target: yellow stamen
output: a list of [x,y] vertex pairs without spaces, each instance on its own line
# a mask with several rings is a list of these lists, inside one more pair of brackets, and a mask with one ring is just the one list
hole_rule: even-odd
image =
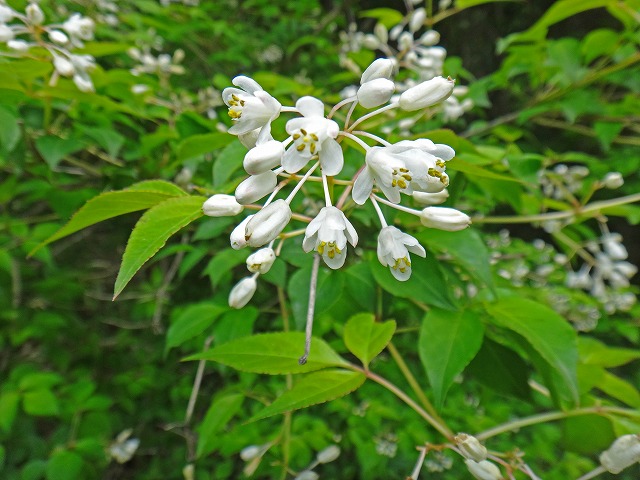
[[299,144],[296,148],[296,150],[300,152],[304,150],[306,145],[303,143],[301,144]]

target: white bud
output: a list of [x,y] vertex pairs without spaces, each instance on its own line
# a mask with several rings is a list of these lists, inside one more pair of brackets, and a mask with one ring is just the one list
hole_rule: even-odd
[[395,83],[385,78],[378,78],[365,83],[358,89],[357,93],[358,101],[363,107],[368,109],[377,107],[389,101],[395,90]]
[[628,258],[628,252],[626,248],[622,243],[622,236],[618,234],[612,233],[614,234],[607,234],[602,237],[602,241],[603,249],[611,259],[618,260],[624,260]]
[[241,459],[246,462],[252,460],[260,455],[262,448],[256,445],[248,446],[241,450],[240,455]]
[[78,73],[73,76],[73,80],[79,90],[86,93],[93,92],[94,90],[94,86],[89,76],[87,75]]
[[401,94],[399,102],[400,108],[407,111],[413,111],[425,108],[434,105],[443,101],[451,94],[455,85],[455,81],[451,79],[446,79],[443,77],[439,76],[421,83],[407,90]]
[[239,309],[245,306],[252,298],[257,288],[257,283],[254,277],[250,276],[243,279],[234,286],[230,293],[228,301],[229,306],[233,308]]
[[467,228],[471,223],[470,217],[463,213],[452,208],[442,207],[427,207],[421,211],[420,217],[421,223],[427,227],[450,231],[458,231]]
[[304,470],[297,475],[294,480],[318,480],[319,476],[317,473],[310,470]]
[[245,229],[247,224],[254,215],[250,215],[244,219],[241,223],[237,225],[230,235],[230,244],[233,249],[238,250],[247,246],[247,242],[245,236]]
[[59,56],[55,56],[53,62],[55,70],[61,75],[66,77],[74,75],[75,69],[73,65],[70,61],[63,57]]
[[486,460],[487,454],[487,449],[473,436],[463,433],[461,433],[453,437],[461,453],[466,458],[478,462]]
[[28,22],[33,25],[41,25],[45,18],[44,14],[40,7],[36,3],[32,3],[27,6],[25,11]]
[[245,205],[250,204],[262,198],[273,191],[277,184],[277,175],[270,170],[258,175],[252,175],[239,184],[235,191],[235,197],[239,203]]
[[238,134],[238,138],[243,145],[247,148],[250,149],[256,146],[257,141],[262,128],[258,128],[248,132],[244,134]]
[[443,61],[446,57],[447,53],[445,48],[440,46],[434,46],[427,49],[426,50],[425,55],[426,55],[434,59],[439,61]]
[[468,458],[465,462],[471,474],[478,480],[501,480],[502,478],[499,468],[494,464],[489,461],[485,460],[480,462],[476,462]]
[[634,434],[630,434],[619,437],[615,440],[609,448],[600,455],[600,462],[605,469],[610,473],[617,474],[626,468],[637,462],[640,462],[640,435]]
[[0,42],[8,42],[13,40],[14,38],[14,33],[12,29],[6,25],[2,24],[0,24]]
[[195,468],[194,464],[191,463],[184,466],[182,472],[184,480],[194,480],[195,478]]
[[268,243],[277,237],[290,221],[292,214],[289,204],[284,199],[278,199],[265,207],[253,216],[246,226],[245,231],[245,238],[248,246],[259,247]]
[[392,28],[389,33],[389,37],[390,39],[395,41],[403,31],[403,25],[399,24],[398,24],[393,27]]
[[606,188],[611,189],[616,189],[620,187],[624,184],[624,178],[620,172],[610,172],[605,175],[602,181],[602,183]]
[[390,59],[386,58],[380,58],[372,62],[362,74],[360,84],[362,85],[372,80],[381,78],[390,79],[393,74],[394,66],[394,61]]
[[399,37],[398,42],[398,46],[400,50],[404,51],[408,50],[413,46],[414,40],[413,34],[409,32],[405,31]]
[[14,10],[9,7],[5,5],[0,4],[0,23],[4,24],[5,23],[11,20],[15,17],[16,13]]
[[266,274],[270,269],[274,262],[276,258],[275,251],[271,248],[262,248],[249,256],[246,261],[247,267],[250,272],[254,273],[258,272],[261,274]]
[[440,204],[444,202],[448,199],[449,195],[447,189],[443,189],[442,191],[434,193],[430,193],[417,191],[414,191],[412,195],[415,200],[419,203],[423,205],[436,205]]
[[29,50],[30,46],[26,41],[22,40],[11,40],[7,42],[7,47],[12,50],[20,52],[25,52]]
[[433,30],[427,30],[419,39],[419,44],[426,46],[433,46],[437,44],[440,40],[440,35],[437,31]]
[[388,42],[388,31],[386,27],[381,23],[377,23],[374,28],[374,35],[380,40],[381,44],[387,44]]
[[413,13],[409,22],[409,27],[410,31],[415,33],[416,31],[420,30],[423,26],[427,16],[425,8],[417,8]]
[[69,40],[67,36],[62,31],[58,30],[51,30],[48,35],[51,40],[51,41],[57,44],[63,45],[67,43],[68,43]]
[[282,142],[272,140],[256,146],[247,153],[244,158],[243,165],[248,174],[255,175],[260,174],[280,165],[285,151]]
[[202,209],[204,214],[211,217],[234,216],[242,212],[244,207],[237,202],[234,196],[222,194],[215,194],[204,202]]
[[341,452],[340,448],[336,445],[330,445],[318,453],[316,459],[318,463],[324,464],[329,463],[335,461],[339,457]]
[[376,36],[371,34],[368,34],[363,37],[363,41],[362,43],[364,47],[368,49],[373,50],[377,49],[380,45],[380,41]]

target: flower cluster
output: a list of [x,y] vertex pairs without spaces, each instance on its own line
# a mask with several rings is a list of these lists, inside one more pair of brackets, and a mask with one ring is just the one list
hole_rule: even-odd
[[[242,163],[248,177],[238,185],[234,195],[215,194],[204,203],[203,212],[211,216],[230,216],[239,214],[246,208],[257,212],[245,218],[231,233],[231,246],[235,249],[252,247],[261,249],[248,257],[247,266],[251,274],[233,287],[229,299],[230,305],[239,309],[249,301],[257,288],[257,278],[268,271],[278,255],[281,243],[274,248],[274,241],[304,234],[302,247],[305,252],[315,252],[329,268],[338,269],[345,264],[349,244],[354,248],[358,242],[358,233],[347,216],[351,209],[370,201],[381,223],[377,251],[379,261],[401,282],[411,276],[411,253],[424,257],[426,252],[416,239],[387,223],[380,205],[385,205],[416,216],[427,227],[456,231],[467,227],[471,222],[469,216],[451,208],[432,206],[446,200],[449,181],[445,164],[456,155],[451,147],[424,139],[402,141],[392,144],[369,132],[357,129],[360,124],[381,112],[393,109],[413,111],[443,102],[453,92],[454,80],[439,77],[417,84],[389,102],[396,88],[393,81],[394,61],[389,59],[377,59],[363,73],[360,86],[355,95],[338,103],[327,116],[322,100],[309,96],[300,97],[294,106],[284,106],[251,78],[240,76],[233,79],[235,87],[225,88],[222,96],[234,125],[229,129],[249,149]],[[323,186],[324,205],[314,217],[292,212],[291,203],[306,182],[317,182]],[[363,163],[346,168],[341,142],[346,138],[364,150]],[[287,138],[282,141],[274,139],[271,133],[271,124],[283,112],[297,115],[286,122]],[[350,118],[357,105],[369,109],[381,107],[350,123]],[[403,198],[414,197],[418,203],[429,206],[418,210],[401,205]],[[284,231],[292,219],[309,223],[304,230]],[[345,105],[352,105],[341,126],[333,117]],[[341,187],[345,188],[336,203],[332,193]],[[277,198],[284,189],[295,184],[282,198]],[[343,179],[339,178],[342,173],[356,170]],[[377,143],[370,146],[363,138]],[[255,203],[267,197],[261,206]],[[353,202],[347,203],[350,192]]]
[[45,14],[37,3],[29,3],[26,7],[24,12],[19,12],[13,9],[0,0],[0,42],[5,44],[10,56],[17,57],[32,55],[31,50],[41,46],[48,54],[55,70],[49,83],[54,86],[60,77],[70,77],[80,91],[87,92],[94,91],[94,86],[89,74],[95,67],[95,59],[90,55],[73,53],[74,48],[83,48],[85,41],[92,40],[95,25],[93,20],[78,13],[73,13],[62,23],[45,24]]

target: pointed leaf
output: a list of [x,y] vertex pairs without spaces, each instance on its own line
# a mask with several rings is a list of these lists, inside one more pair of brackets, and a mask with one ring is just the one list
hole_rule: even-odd
[[305,335],[301,332],[282,332],[254,335],[237,339],[215,347],[205,352],[188,357],[187,360],[198,360],[202,359],[215,361],[232,367],[238,370],[266,374],[283,374],[308,372],[334,366],[344,366],[349,364],[342,358],[325,342],[317,337],[312,339],[310,354],[306,365],[301,365],[297,362],[303,351]]
[[448,390],[452,384],[455,377],[460,374],[473,358],[481,347],[484,333],[484,326],[476,314],[471,311],[451,311],[434,309],[427,314],[423,320],[420,332],[418,348],[419,355],[432,387],[436,405],[441,406]]
[[178,346],[190,339],[200,334],[208,328],[220,315],[228,310],[228,307],[218,305],[211,303],[203,303],[199,304],[191,305],[181,312],[179,316],[172,322],[167,332],[165,350],[167,351],[173,347]]
[[487,305],[487,311],[493,318],[495,324],[519,334],[563,380],[563,384],[569,396],[577,403],[578,391],[576,368],[578,356],[576,332],[567,321],[550,308],[529,299],[511,297],[502,299],[497,302]]
[[220,438],[219,434],[233,417],[239,412],[243,402],[244,396],[240,394],[229,394],[215,399],[211,404],[206,414],[204,419],[197,429],[198,433],[197,457],[199,458],[214,451],[219,442]]
[[223,147],[230,143],[234,140],[234,137],[222,132],[217,132],[213,133],[201,134],[191,136],[182,141],[178,147],[177,156],[179,161],[182,161],[208,153]]
[[363,373],[339,369],[334,369],[308,374],[270,405],[252,417],[249,421],[254,421],[272,416],[326,402],[342,397],[358,389],[367,378]]
[[100,222],[117,216],[149,208],[170,198],[187,195],[184,191],[172,183],[158,180],[154,181],[146,181],[135,184],[125,190],[108,192],[103,193],[87,201],[64,226],[30,252],[30,256],[47,244],[65,237],[82,229]]
[[376,323],[373,314],[363,313],[354,316],[350,318],[344,328],[344,341],[348,349],[367,367],[372,359],[374,358],[384,349],[391,339],[396,329],[396,324],[393,320],[382,323]]
[[128,241],[115,285],[114,292],[114,299],[119,295],[138,270],[159,250],[164,246],[169,237],[203,215],[202,205],[207,198],[199,196],[186,196],[168,199],[156,205],[147,211],[136,224]]

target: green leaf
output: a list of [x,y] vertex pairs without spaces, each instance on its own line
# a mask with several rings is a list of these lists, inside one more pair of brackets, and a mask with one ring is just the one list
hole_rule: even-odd
[[81,478],[84,463],[82,457],[74,452],[66,450],[55,451],[47,463],[46,472],[46,480],[75,480]]
[[349,319],[344,328],[344,342],[347,347],[363,364],[367,368],[371,360],[377,356],[386,346],[390,341],[395,331],[396,327],[395,321],[389,321],[382,323],[376,323],[373,314],[363,313],[354,316]]
[[603,121],[601,122],[594,122],[593,128],[597,138],[605,151],[609,150],[612,143],[622,130],[625,126],[620,122],[609,122]]
[[565,419],[562,423],[562,447],[567,450],[578,453],[582,455],[592,455],[601,452],[610,446],[611,443],[615,438],[612,425],[609,419],[600,415],[587,415]]
[[640,350],[636,350],[616,347],[610,347],[603,343],[595,339],[582,336],[578,338],[578,347],[580,355],[580,362],[589,365],[594,365],[608,368],[621,366],[635,360],[640,359]]
[[213,164],[213,187],[218,188],[225,184],[230,179],[234,172],[242,167],[244,156],[246,155],[247,149],[239,142],[234,142],[227,145],[220,153]]
[[31,251],[28,255],[32,255],[42,247],[54,241],[58,240],[89,226],[114,217],[141,210],[147,209],[172,197],[187,195],[183,190],[171,183],[158,180],[141,182],[121,191],[105,192],[91,199],[75,213],[69,222]]
[[0,395],[0,428],[5,432],[9,432],[17,413],[18,404],[21,396],[16,392],[10,391]]
[[464,160],[466,154],[462,154],[451,161],[447,163],[447,168],[451,170],[461,172],[468,176],[478,178],[486,178],[496,180],[500,180],[508,182],[523,183],[522,181],[516,178],[494,172],[486,168],[484,168]]
[[375,8],[360,12],[360,17],[374,18],[384,25],[385,27],[390,28],[395,25],[401,22],[403,18],[402,14],[398,11],[394,9],[390,8]]
[[215,399],[211,404],[206,414],[204,419],[197,429],[198,433],[197,455],[198,459],[205,455],[212,453],[220,442],[220,438],[219,434],[233,417],[239,412],[243,402],[244,396],[240,394],[229,394]]
[[476,314],[471,311],[453,311],[433,309],[423,319],[418,342],[418,352],[432,387],[435,401],[438,407],[442,406],[447,392],[456,376],[461,373],[477,353],[481,346],[484,334],[484,326]]
[[189,306],[179,314],[171,324],[167,332],[165,351],[180,345],[186,341],[204,332],[220,315],[228,310],[228,308],[211,303],[202,303]]
[[186,196],[184,197],[172,198],[156,205],[147,211],[135,225],[127,244],[115,284],[114,293],[114,299],[119,295],[135,274],[157,251],[164,246],[168,238],[195,220],[203,215],[202,205],[207,198],[199,196]]
[[309,372],[333,366],[344,366],[349,364],[342,358],[325,342],[317,337],[312,339],[310,354],[306,365],[299,365],[298,360],[303,353],[305,337],[303,332],[282,332],[280,333],[269,333],[243,337],[215,347],[205,352],[188,357],[186,360],[198,360],[202,359],[215,361],[242,371],[265,374],[284,374]]
[[333,369],[308,374],[294,385],[292,389],[287,391],[270,405],[252,417],[249,421],[255,421],[279,414],[308,407],[314,405],[327,402],[344,396],[358,389],[366,381],[366,377],[363,373],[339,369]]
[[234,140],[233,136],[223,132],[218,132],[212,133],[194,135],[187,138],[179,144],[177,152],[177,157],[179,161],[183,161],[214,151],[227,145]]
[[50,167],[51,168],[55,168],[62,159],[68,155],[77,151],[83,148],[85,144],[84,142],[76,138],[65,139],[55,136],[49,135],[51,136],[44,136],[36,139],[35,144],[38,151],[42,156]]
[[611,397],[616,399],[634,408],[640,408],[640,392],[630,383],[614,375],[609,372],[605,372],[601,381],[596,386],[597,388]]
[[578,357],[576,332],[567,321],[550,308],[531,300],[523,298],[509,297],[487,305],[487,311],[493,318],[495,324],[503,328],[513,331],[522,337],[560,377],[563,381],[564,389],[576,403],[578,396],[578,388],[576,370]]
[[0,125],[3,125],[0,129],[0,145],[8,152],[12,151],[15,147],[20,139],[22,134],[17,117],[8,109],[0,106]]
[[51,391],[47,389],[38,389],[29,391],[23,394],[23,409],[27,414],[37,416],[50,416],[59,414],[59,407],[57,399]]
[[457,10],[461,10],[472,7],[488,3],[509,2],[520,2],[523,0],[456,0],[455,7]]

